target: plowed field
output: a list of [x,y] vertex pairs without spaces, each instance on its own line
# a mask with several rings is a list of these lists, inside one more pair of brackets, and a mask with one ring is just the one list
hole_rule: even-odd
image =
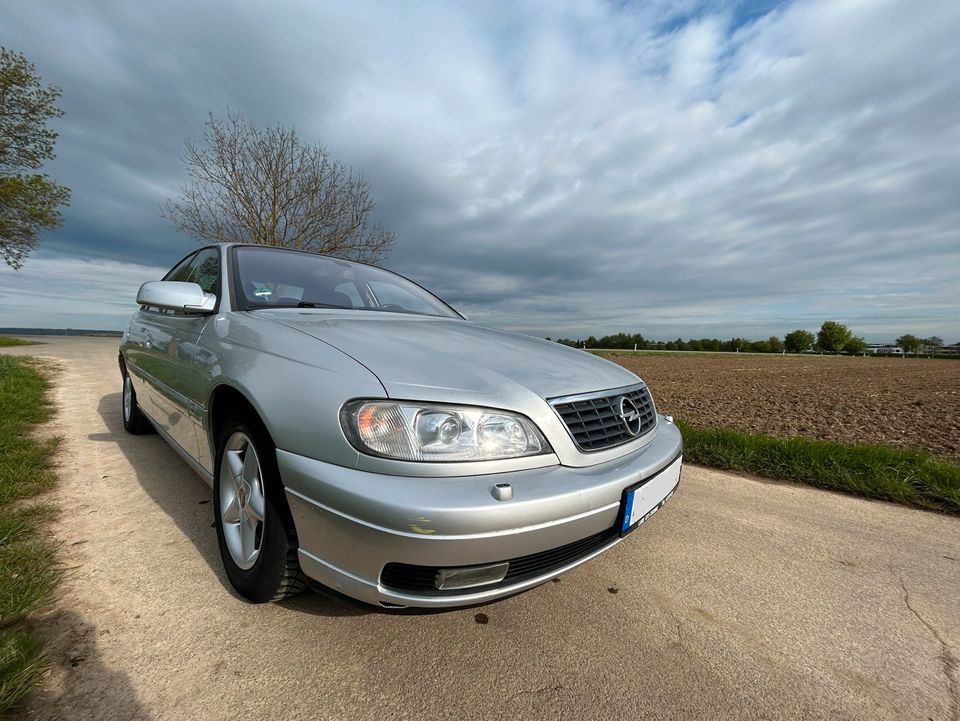
[[641,376],[651,388],[660,412],[673,415],[695,426],[727,428],[782,437],[802,437],[927,449],[942,459],[960,463],[960,361],[898,358],[892,359],[738,354],[689,354],[621,355],[608,357]]

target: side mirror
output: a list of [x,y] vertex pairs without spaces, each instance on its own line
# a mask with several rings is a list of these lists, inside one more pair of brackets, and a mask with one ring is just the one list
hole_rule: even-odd
[[201,314],[208,314],[213,312],[217,301],[217,296],[204,292],[198,284],[189,282],[171,281],[154,281],[145,283],[141,286],[137,295],[137,303],[141,305],[152,306],[184,313]]

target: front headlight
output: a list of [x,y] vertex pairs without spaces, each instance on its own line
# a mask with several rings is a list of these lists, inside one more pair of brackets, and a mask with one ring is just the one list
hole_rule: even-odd
[[537,427],[525,417],[509,412],[485,408],[396,401],[354,401],[344,405],[340,414],[341,426],[353,446],[365,453],[404,461],[479,461],[520,457],[550,452],[551,448]]

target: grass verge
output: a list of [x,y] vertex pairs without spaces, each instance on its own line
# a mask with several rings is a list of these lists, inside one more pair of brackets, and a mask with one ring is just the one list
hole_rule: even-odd
[[0,348],[5,347],[36,345],[38,344],[36,342],[13,337],[10,336],[0,335]]
[[14,707],[39,680],[46,664],[41,642],[27,622],[28,616],[48,602],[58,579],[53,548],[43,536],[43,526],[52,516],[55,510],[47,504],[27,500],[54,486],[56,478],[52,463],[59,439],[37,439],[31,432],[35,426],[47,420],[53,412],[48,397],[49,381],[31,358],[0,356],[0,505],[0,714],[4,714]]
[[921,450],[906,450],[874,445],[849,444],[801,438],[783,439],[722,429],[702,429],[677,421],[683,436],[685,461],[720,469],[746,472],[773,479],[803,482],[818,487],[901,504],[960,515],[960,466],[944,462]]

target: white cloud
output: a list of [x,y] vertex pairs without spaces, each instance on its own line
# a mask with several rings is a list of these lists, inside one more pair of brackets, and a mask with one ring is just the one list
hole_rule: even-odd
[[0,265],[0,327],[81,328],[103,330],[121,330],[136,309],[135,298],[140,285],[147,281],[161,279],[168,269],[108,260],[89,261],[67,257],[36,257],[28,260],[22,270],[14,271]]
[[[960,265],[960,142],[960,86],[953,77],[960,64],[960,5],[953,2],[797,0],[746,23],[735,3],[667,1],[621,5],[603,2],[431,3],[272,4],[241,9],[173,2],[156,8],[122,3],[17,6],[0,23],[0,40],[28,51],[48,78],[65,86],[66,117],[55,170],[75,191],[65,229],[48,240],[48,252],[170,265],[189,247],[157,218],[157,205],[177,185],[182,138],[198,134],[204,112],[232,106],[263,122],[289,122],[368,174],[379,202],[378,214],[402,236],[390,264],[440,292],[482,321],[549,334],[640,329],[650,335],[767,334],[833,317],[883,337],[910,331],[960,337],[960,290],[954,269]],[[96,44],[95,79],[60,34],[65,21],[80,29],[76,48]]]
[[682,94],[703,90],[712,82],[717,69],[716,64],[722,49],[725,21],[715,16],[711,16],[699,21],[692,22],[677,33],[674,45],[669,74],[671,80]]

